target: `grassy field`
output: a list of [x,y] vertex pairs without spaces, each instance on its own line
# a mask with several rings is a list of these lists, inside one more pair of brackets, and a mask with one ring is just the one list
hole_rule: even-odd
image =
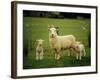
[[[45,18],[24,17],[23,20],[23,38],[24,46],[26,46],[30,44],[31,45],[31,49],[29,49],[28,54],[28,56],[23,55],[23,68],[26,69],[42,68],[46,68],[61,67],[68,67],[83,66],[87,66],[91,65],[91,57],[90,59],[91,55],[90,53],[91,49],[89,47],[88,41],[88,37],[90,26],[90,20],[88,19],[61,19]],[[74,56],[67,56],[67,51],[62,51],[61,54],[61,59],[58,61],[57,62],[54,58],[54,54],[52,50],[50,50],[49,43],[48,28],[48,24],[52,25],[52,24],[56,26],[59,26],[60,35],[67,35],[71,34],[75,36],[77,40],[81,42],[85,45],[86,51],[86,55],[84,58],[83,56],[81,61],[77,60],[76,59]],[[40,38],[45,40],[44,45],[44,59],[40,61],[36,61],[35,58],[35,53],[36,39],[40,39]],[[87,30],[83,30],[83,27],[87,28],[85,29]],[[30,42],[27,42],[28,39],[30,39]],[[24,52],[23,54],[25,54]]]

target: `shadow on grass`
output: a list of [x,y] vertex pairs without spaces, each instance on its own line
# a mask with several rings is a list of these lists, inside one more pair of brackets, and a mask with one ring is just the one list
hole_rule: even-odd
[[38,61],[32,58],[28,57],[24,57],[24,61],[23,59],[24,63],[23,67],[24,65],[23,69],[33,69],[46,68],[53,68],[66,67],[73,67],[86,66],[90,66],[91,65],[91,61],[90,57],[85,56],[87,57],[82,57],[82,60],[76,60],[76,58],[71,56],[69,57],[70,56],[66,56],[62,58],[58,61],[57,62],[54,58],[52,59],[51,59],[47,58],[49,59],[38,60]]

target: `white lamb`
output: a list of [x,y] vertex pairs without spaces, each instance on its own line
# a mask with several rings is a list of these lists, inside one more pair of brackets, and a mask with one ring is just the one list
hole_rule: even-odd
[[56,29],[52,24],[52,27],[49,27],[49,37],[50,47],[55,50],[55,59],[58,60],[60,59],[60,53],[61,49],[71,49],[69,48],[73,45],[71,44],[74,44],[75,40],[75,37],[73,35],[59,36],[58,37]]
[[76,56],[76,60],[77,59],[81,60],[82,58],[82,56],[86,56],[85,48],[83,44],[79,42],[75,42],[72,46],[73,46],[73,50],[74,49],[76,53],[75,52]]
[[43,48],[43,44],[44,40],[40,39],[39,40],[35,40],[37,41],[36,52],[36,60],[42,60],[43,58],[43,53],[44,55]]

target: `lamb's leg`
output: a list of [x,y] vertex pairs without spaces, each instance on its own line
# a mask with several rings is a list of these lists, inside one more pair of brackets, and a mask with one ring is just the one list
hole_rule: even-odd
[[70,48],[70,56],[74,56],[74,52],[73,54],[74,51],[73,48]]
[[79,55],[81,61],[82,58],[82,53],[81,51]]
[[76,53],[76,58],[78,61],[78,53]]
[[39,60],[39,54],[40,53],[36,52],[36,60]]
[[41,52],[40,55],[40,60],[43,60],[43,52]]
[[83,56],[86,56],[86,52],[84,48],[83,52]]

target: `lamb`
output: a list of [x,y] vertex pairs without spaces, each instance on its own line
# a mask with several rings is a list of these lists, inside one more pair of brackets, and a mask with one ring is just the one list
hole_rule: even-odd
[[43,50],[43,44],[44,40],[40,39],[39,40],[35,40],[37,41],[36,52],[36,60],[42,60],[43,58],[44,53]]
[[80,42],[76,42],[72,45],[73,47],[73,48],[76,53],[76,59],[79,60],[77,59],[81,60],[82,59],[82,55],[85,56],[86,56],[85,48],[83,44]]
[[56,29],[53,24],[50,28],[49,26],[49,37],[50,47],[55,50],[55,59],[58,60],[60,59],[60,53],[61,49],[70,49],[70,48],[72,45],[73,43],[74,45],[75,39],[74,35],[58,36],[57,33]]

